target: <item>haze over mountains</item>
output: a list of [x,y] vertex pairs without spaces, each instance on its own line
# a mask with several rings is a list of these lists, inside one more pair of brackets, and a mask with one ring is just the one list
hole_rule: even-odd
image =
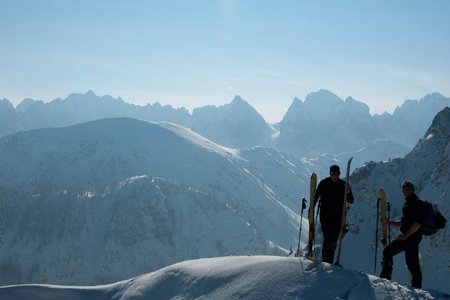
[[[162,106],[158,103],[139,106],[126,103],[120,97],[116,99],[110,96],[99,97],[90,91],[85,94],[72,94],[63,100],[58,98],[49,103],[27,99],[21,102],[15,109],[7,99],[0,100],[0,136],[23,130],[51,127],[67,126],[103,118],[118,117],[129,117],[149,121],[166,121],[182,125],[223,146],[240,149],[258,146],[269,146],[295,155],[316,158],[324,154],[336,155],[342,153],[369,152],[367,158],[377,154],[383,159],[403,156],[410,150],[430,124],[435,114],[450,103],[450,99],[438,93],[428,94],[420,100],[408,100],[392,114],[387,113],[372,116],[367,105],[350,97],[344,100],[325,89],[307,95],[305,101],[294,99],[285,116],[278,124],[268,124],[260,114],[248,103],[237,95],[231,103],[220,106],[207,106],[194,109],[192,115],[184,108],[175,109],[168,105]],[[389,149],[389,153],[379,153],[380,148]],[[377,143],[383,143],[386,147],[379,147]],[[360,157],[359,165],[365,161]]]
[[[392,204],[394,218],[399,215],[402,202],[399,186],[403,179],[408,178],[415,182],[420,197],[438,203],[443,215],[450,216],[450,208],[448,204],[450,157],[450,108],[442,109],[434,119],[431,112],[450,100],[439,94],[431,94],[418,101],[408,101],[404,111],[403,106],[391,115],[371,116],[366,105],[350,98],[344,101],[327,91],[309,94],[305,102],[295,99],[283,121],[273,126],[267,123],[247,102],[237,97],[227,106],[198,108],[191,116],[186,110],[156,105],[143,107],[133,106],[107,96],[100,99],[91,92],[85,95],[72,95],[67,99],[48,104],[27,100],[15,109],[7,100],[0,101],[1,123],[8,118],[11,122],[0,125],[4,132],[38,124],[57,127],[69,121],[78,124],[66,127],[33,129],[0,137],[0,285],[23,283],[96,284],[123,280],[186,259],[230,255],[268,254],[287,255],[289,248],[298,244],[299,204],[301,197],[309,195],[309,177],[312,172],[319,173],[319,178],[326,177],[330,161],[344,161],[356,151],[356,157],[379,161],[389,155],[393,160],[377,163],[371,161],[355,172],[350,179],[356,200],[349,212],[350,231],[344,242],[342,261],[346,267],[373,273],[373,240],[376,198],[380,188],[385,189]],[[433,237],[424,239],[422,253],[425,275],[424,287],[450,292],[447,282],[450,265],[448,228]],[[386,137],[377,122],[385,118],[394,124],[401,119],[398,132],[407,142],[421,126],[426,127],[416,141],[412,151],[405,145],[396,144],[408,155],[396,159],[392,133]],[[405,284],[407,278],[402,256],[396,262],[394,280]],[[228,148],[201,135],[214,135],[225,142],[242,143],[244,149]],[[146,122],[154,108],[160,109],[159,118],[171,118],[170,122]],[[86,108],[91,102],[99,104],[97,109],[77,111],[80,100]],[[127,106],[137,119],[118,117]],[[106,114],[116,114],[114,118],[83,122]],[[303,222],[302,247],[309,230]],[[319,120],[324,120],[321,135],[316,135]],[[313,159],[301,158],[305,152],[312,156],[317,150],[319,154]],[[298,141],[305,138],[314,141],[306,146]],[[184,118],[184,126],[175,124],[180,115]],[[418,115],[430,116],[429,121],[419,120]],[[328,148],[343,152],[326,154]],[[20,118],[28,112],[27,123]],[[250,147],[255,142],[266,146]],[[345,150],[345,138],[351,146]],[[280,148],[287,148],[291,154],[284,152]],[[16,129],[5,124],[17,124]]]

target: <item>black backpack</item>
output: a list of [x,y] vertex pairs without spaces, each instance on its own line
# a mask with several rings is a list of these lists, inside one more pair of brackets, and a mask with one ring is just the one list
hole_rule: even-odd
[[422,234],[427,236],[435,234],[438,230],[444,228],[447,221],[443,215],[441,214],[437,208],[437,206],[430,203],[426,201],[424,201],[425,211],[424,218],[423,222],[421,226]]

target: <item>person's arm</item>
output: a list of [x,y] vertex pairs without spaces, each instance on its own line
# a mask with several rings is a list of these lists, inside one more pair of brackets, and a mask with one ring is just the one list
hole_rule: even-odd
[[400,240],[405,240],[407,239],[421,228],[421,224],[417,222],[414,222],[408,231],[404,234],[400,234],[398,238]]
[[322,189],[323,187],[323,183],[324,182],[320,181],[317,188],[315,192],[315,204],[316,206],[319,201],[317,200],[320,198]]
[[389,224],[396,227],[400,227],[401,225],[401,221],[393,221],[389,220]]

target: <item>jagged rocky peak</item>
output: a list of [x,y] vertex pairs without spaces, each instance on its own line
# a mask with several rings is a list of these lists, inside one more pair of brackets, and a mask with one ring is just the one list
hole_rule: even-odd
[[449,138],[450,136],[450,108],[447,106],[435,116],[430,127],[425,134],[425,139],[436,138]]
[[322,89],[320,91],[314,92],[308,94],[305,100],[305,104],[324,105],[338,105],[343,103],[344,102],[341,98],[334,94],[330,91]]
[[230,104],[230,108],[234,110],[238,110],[242,113],[244,112],[248,114],[252,115],[258,118],[259,119],[263,119],[263,117],[258,113],[254,107],[238,95],[236,95],[233,100]]
[[90,90],[88,90],[88,93],[87,91],[86,96],[93,97],[97,96],[94,91]]
[[231,103],[244,103],[248,104],[240,95],[236,95],[232,101]]
[[12,110],[10,109],[14,110],[14,107],[11,102],[7,99],[0,99],[0,109],[5,110]]
[[358,114],[365,115],[370,114],[370,109],[368,105],[351,97],[347,97],[345,100],[345,105],[353,112]]
[[236,95],[231,102],[227,105],[224,106],[227,107],[231,109],[237,109],[241,110],[246,109],[252,109],[253,107],[239,95]]
[[289,121],[298,121],[299,117],[302,113],[304,111],[303,106],[305,105],[303,101],[299,98],[295,97],[283,118],[280,124],[282,124]]
[[45,105],[43,101],[41,100],[35,100],[30,98],[26,98],[17,106],[16,110],[21,113],[28,111],[31,108],[37,105],[37,106],[41,106]]
[[295,98],[286,115],[284,119],[285,121],[304,117],[310,119],[316,119],[320,114],[321,119],[328,118],[334,118],[344,105],[344,101],[336,95],[331,92],[327,90],[321,90],[308,94],[304,102],[301,102],[299,99]]
[[395,109],[394,115],[399,114],[407,116],[407,115],[412,114],[423,115],[424,112],[428,114],[435,115],[439,111],[445,106],[450,106],[450,98],[446,98],[441,93],[434,92],[424,96],[424,97],[419,100],[405,100],[403,104]]
[[444,101],[450,102],[449,101],[450,99],[445,97],[441,94],[437,92],[433,92],[426,95],[420,100],[421,104],[422,102],[437,103],[435,102],[440,103]]

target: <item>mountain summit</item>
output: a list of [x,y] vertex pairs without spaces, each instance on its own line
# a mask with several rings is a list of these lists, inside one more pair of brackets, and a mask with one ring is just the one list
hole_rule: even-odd
[[366,104],[347,97],[346,102],[330,92],[325,90],[321,90],[317,92],[309,94],[304,102],[296,98],[293,102],[280,124],[280,131],[279,138],[277,142],[278,147],[288,152],[303,156],[316,157],[326,153],[335,154],[351,151],[356,151],[383,137],[383,134],[371,120],[372,118]]
[[125,300],[134,299],[300,299],[447,299],[448,295],[439,292],[413,289],[357,271],[347,270],[328,264],[320,264],[316,266],[306,259],[265,256],[252,256],[250,257],[223,257],[182,262],[151,273],[117,283],[101,286],[81,287],[38,285],[23,285],[0,287],[0,297],[7,299],[25,299],[26,295],[33,295],[34,300],[43,300],[59,298],[78,300],[97,299],[95,300],[118,299]]
[[192,130],[222,145],[235,148],[250,148],[257,145],[262,146],[271,144],[270,136],[273,132],[271,128],[265,121],[263,117],[249,104],[239,96],[236,96],[231,103],[219,107],[213,106],[207,106],[194,109],[192,116]]

